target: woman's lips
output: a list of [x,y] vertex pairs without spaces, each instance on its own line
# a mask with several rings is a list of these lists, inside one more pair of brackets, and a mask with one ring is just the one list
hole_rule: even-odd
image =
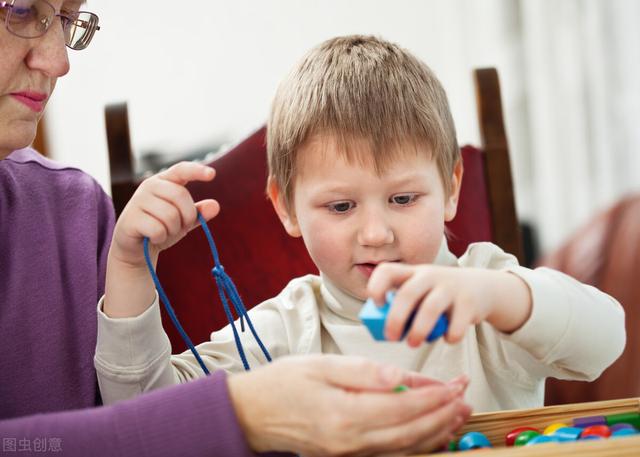
[[46,94],[31,92],[20,92],[18,93],[12,93],[11,96],[18,101],[22,103],[35,112],[41,112],[44,108],[47,97]]

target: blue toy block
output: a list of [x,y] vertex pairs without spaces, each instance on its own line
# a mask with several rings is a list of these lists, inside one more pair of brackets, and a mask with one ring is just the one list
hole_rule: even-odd
[[[367,300],[359,314],[359,318],[368,329],[375,340],[380,341],[385,341],[384,328],[387,316],[396,293],[390,290],[386,295],[386,301],[382,307],[377,307],[372,299]],[[431,332],[426,339],[427,342],[432,342],[445,334],[448,328],[448,317],[443,313],[439,318]],[[416,311],[414,310],[406,323],[402,338],[404,338],[412,324]]]

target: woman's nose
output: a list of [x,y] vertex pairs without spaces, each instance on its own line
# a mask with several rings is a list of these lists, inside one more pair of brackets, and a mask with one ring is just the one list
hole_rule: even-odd
[[33,39],[33,45],[26,59],[26,64],[30,69],[42,72],[52,78],[57,78],[65,75],[69,70],[70,66],[65,42],[64,33],[59,17],[56,17],[47,32],[41,37]]

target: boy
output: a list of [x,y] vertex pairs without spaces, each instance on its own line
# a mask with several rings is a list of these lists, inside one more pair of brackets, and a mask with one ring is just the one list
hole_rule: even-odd
[[[614,299],[553,270],[518,267],[515,258],[489,243],[473,244],[459,260],[448,251],[443,225],[454,217],[463,170],[451,115],[443,88],[426,65],[396,45],[372,37],[354,36],[331,39],[310,52],[281,85],[275,97],[268,126],[269,196],[287,233],[302,238],[321,274],[294,279],[278,296],[250,310],[253,323],[272,356],[317,352],[362,355],[446,381],[465,373],[471,380],[465,399],[478,411],[542,406],[545,376],[591,381],[619,356],[625,343],[624,312]],[[180,240],[195,224],[196,206],[207,220],[218,212],[215,201],[193,203],[183,186],[189,180],[212,180],[214,171],[194,164],[183,164],[144,182],[117,223],[109,259],[105,300],[99,304],[99,338],[95,361],[104,400],[109,403],[150,389],[203,376],[190,353],[171,357],[169,342],[160,325],[158,301],[142,257],[142,237],[150,236],[155,261],[159,251]],[[398,289],[386,326],[386,338],[397,342],[411,310],[418,309],[405,345],[374,342],[356,316],[369,295],[381,304],[388,289]],[[243,370],[228,326],[197,348],[210,369]],[[448,313],[451,324],[445,339],[429,344],[422,343],[442,311]],[[267,362],[248,331],[242,338],[251,367]]]

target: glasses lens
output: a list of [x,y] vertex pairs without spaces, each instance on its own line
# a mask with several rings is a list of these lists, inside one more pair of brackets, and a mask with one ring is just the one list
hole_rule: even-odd
[[50,25],[55,13],[54,9],[48,2],[41,0],[15,0],[8,12],[6,22],[9,31],[21,37],[28,38],[33,38],[41,36],[46,32]]
[[86,48],[89,44],[97,28],[98,22],[98,18],[95,14],[88,12],[79,12],[66,20],[65,25],[65,37],[67,46],[75,50],[81,50]]

